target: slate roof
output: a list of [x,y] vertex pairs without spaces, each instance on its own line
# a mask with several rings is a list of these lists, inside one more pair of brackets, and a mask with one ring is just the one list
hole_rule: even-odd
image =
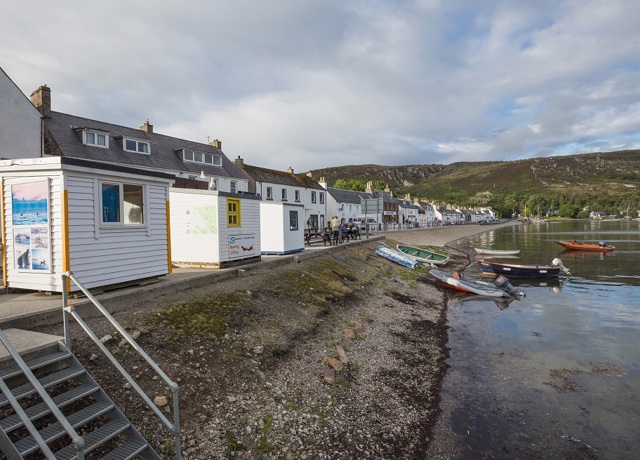
[[362,199],[368,199],[372,198],[370,194],[365,192],[339,189],[328,187],[327,191],[333,198],[337,203],[341,203],[360,204]]
[[377,198],[383,198],[383,202],[393,203],[397,205],[402,207],[403,206],[403,202],[399,199],[396,198],[392,196],[388,193],[383,191],[375,190],[374,189],[374,194],[375,194]]
[[[173,173],[181,172],[193,174],[200,174],[202,170],[206,175],[244,179],[243,175],[235,165],[226,157],[222,151],[208,144],[204,144],[172,137],[156,133],[148,133],[140,129],[131,128],[52,111],[51,119],[45,119],[45,126],[59,148],[62,156],[130,166]],[[176,151],[183,148],[222,156],[221,166],[217,166],[199,163],[182,162],[180,154]],[[105,148],[83,144],[82,133],[83,128],[107,132],[109,136],[109,147]],[[122,144],[122,136],[148,142],[150,146],[150,155],[124,151]],[[51,155],[56,152],[46,152]]]
[[311,189],[315,189],[324,191],[324,188],[317,182],[305,174],[293,174],[287,171],[281,171],[244,164],[243,169],[246,174],[252,179],[258,182],[266,183]]

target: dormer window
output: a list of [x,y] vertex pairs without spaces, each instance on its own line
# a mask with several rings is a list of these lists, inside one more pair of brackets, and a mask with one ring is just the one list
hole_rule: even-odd
[[150,145],[148,142],[134,139],[130,138],[123,138],[123,146],[124,150],[130,152],[134,152],[144,154],[150,154]]
[[86,145],[90,145],[104,148],[108,148],[109,146],[108,142],[109,138],[108,133],[92,130],[88,130],[84,129],[83,132],[83,143]]
[[222,161],[221,156],[209,153],[201,152],[189,149],[182,149],[180,150],[183,162],[191,162],[204,164],[217,166],[221,166]]

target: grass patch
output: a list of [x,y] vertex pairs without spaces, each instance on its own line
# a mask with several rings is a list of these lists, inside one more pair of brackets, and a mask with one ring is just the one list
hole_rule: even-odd
[[158,314],[160,321],[171,330],[175,338],[192,335],[210,339],[221,336],[229,322],[233,311],[244,305],[244,300],[239,294],[231,292],[225,292],[206,298],[188,302],[180,302],[172,304],[168,309]]
[[273,416],[268,416],[264,421],[264,426],[262,430],[261,436],[256,449],[259,454],[259,458],[264,458],[262,457],[276,451],[276,447],[272,444],[268,442],[268,435],[271,429],[273,422]]

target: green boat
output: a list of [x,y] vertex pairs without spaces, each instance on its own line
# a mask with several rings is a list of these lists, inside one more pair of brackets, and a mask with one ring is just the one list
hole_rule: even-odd
[[448,261],[448,256],[426,249],[413,247],[404,245],[397,245],[397,249],[402,252],[413,257],[419,262],[427,264],[432,264],[441,266],[445,265]]

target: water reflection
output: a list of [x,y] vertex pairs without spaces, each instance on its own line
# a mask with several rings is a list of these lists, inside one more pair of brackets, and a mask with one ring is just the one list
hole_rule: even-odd
[[[473,253],[473,247],[481,245],[503,249],[521,249],[519,264],[532,264],[559,256],[574,276],[541,280],[512,278],[510,282],[526,291],[526,298],[517,303],[511,302],[502,308],[493,301],[469,296],[450,308],[448,315],[449,324],[450,370],[443,385],[442,396],[443,413],[426,458],[640,458],[640,440],[637,436],[637,422],[640,417],[640,348],[636,343],[640,328],[640,236],[638,222],[589,222],[585,221],[539,226],[526,225],[495,230],[462,243],[460,247]],[[585,240],[606,241],[617,246],[613,253],[558,251],[557,239],[577,239],[576,235]]]

